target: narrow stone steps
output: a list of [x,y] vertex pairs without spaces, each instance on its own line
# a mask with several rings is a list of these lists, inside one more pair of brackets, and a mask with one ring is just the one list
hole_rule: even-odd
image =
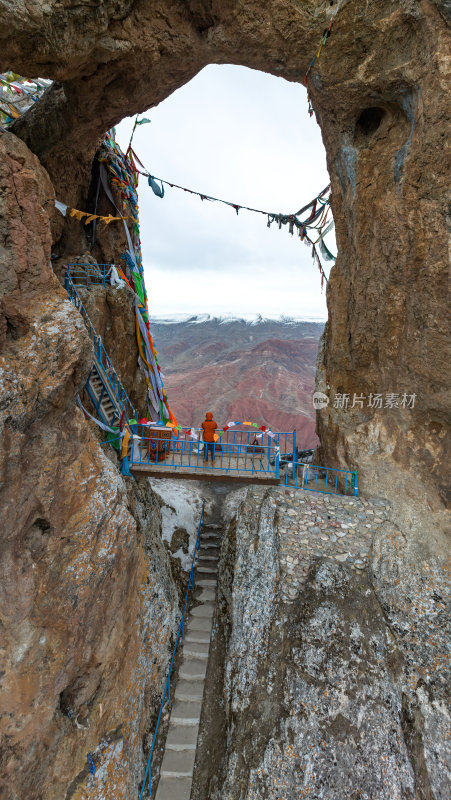
[[217,572],[218,564],[218,559],[200,558],[197,567],[197,571],[201,568],[207,571]]
[[196,567],[196,571],[199,575],[206,576],[212,575],[214,576],[217,574],[217,570],[210,566],[206,567],[207,566],[198,566],[200,567]]
[[202,703],[202,698],[196,701],[190,700],[184,700],[180,697],[174,701],[171,713],[169,732],[171,731],[172,725],[197,727],[199,723]]
[[210,637],[211,631],[211,619],[204,617],[190,617],[188,623],[186,636],[194,632],[199,632],[199,631],[207,633]]
[[156,800],[190,800],[192,778],[195,760],[199,725],[209,653],[213,619],[215,607],[220,536],[217,532],[218,528],[207,526],[202,533],[199,553],[195,571],[195,587],[196,595],[188,618],[185,622],[185,635],[183,643],[183,658],[179,670],[177,683],[175,688],[168,732],[156,795]]
[[185,702],[198,702],[202,700],[203,692],[203,678],[196,679],[193,677],[183,678],[181,676],[176,689],[175,699]]
[[190,800],[192,780],[191,778],[165,778],[160,780],[157,792],[157,800]]
[[160,772],[161,777],[165,777],[180,778],[185,777],[192,778],[195,758],[195,750],[191,749],[177,750],[172,750],[166,748]]
[[211,632],[205,631],[191,631],[190,633],[185,635],[185,643],[190,644],[205,644],[209,645],[211,636]]
[[214,609],[214,605],[210,603],[205,603],[191,609],[191,617],[209,618],[213,616]]
[[180,668],[179,674],[179,678],[188,682],[195,681],[202,681],[205,679],[207,664],[205,659],[199,659],[192,657],[186,657]]
[[197,597],[197,601],[200,602],[215,602],[215,594],[216,594],[213,588],[202,588],[200,595]]
[[198,729],[196,725],[190,725],[192,726],[173,724],[170,729],[166,741],[166,748],[174,750],[196,749],[198,733]]
[[185,656],[191,656],[198,659],[208,659],[209,651],[209,642],[203,643],[195,643],[190,640],[185,640],[183,648]]

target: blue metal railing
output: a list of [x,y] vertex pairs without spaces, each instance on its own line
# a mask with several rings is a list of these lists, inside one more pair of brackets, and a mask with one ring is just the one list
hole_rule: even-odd
[[71,280],[74,285],[82,286],[89,289],[90,285],[110,285],[111,281],[111,270],[114,264],[79,264],[69,263],[67,266],[67,271]]
[[238,444],[217,442],[209,444],[208,450],[205,441],[173,437],[169,439],[162,439],[145,425],[132,426],[136,432],[136,437],[133,441],[130,456],[130,466],[148,466],[157,470],[161,468],[174,473],[181,472],[185,469],[205,472],[206,469],[226,475],[235,473],[273,477],[283,485],[328,494],[358,496],[358,475],[357,471],[318,466],[298,460],[305,452],[310,454],[314,451],[299,451],[295,449],[294,453],[282,455],[278,447],[271,442],[266,445]]
[[345,496],[358,496],[358,473],[355,471],[317,466],[299,462],[287,466],[285,474],[285,478],[281,483],[292,488],[299,488],[326,494],[331,494]]
[[137,425],[138,438],[133,440],[133,445],[130,460],[132,466],[143,465],[150,465],[169,469],[176,472],[185,468],[197,470],[205,470],[206,465],[213,470],[227,474],[231,472],[259,473],[279,477],[279,450],[277,446],[272,444],[264,445],[213,443],[207,443],[180,438],[162,439],[144,426]]
[[[221,443],[245,445],[251,445],[258,436],[262,437],[262,433],[259,429],[248,426],[243,430],[237,426],[226,430],[225,434],[222,434],[220,441]],[[270,439],[271,445],[279,447],[281,455],[288,452],[292,453],[296,448],[296,430],[289,432],[272,432],[272,436]],[[263,431],[263,437],[257,440],[259,444],[267,440],[266,434]]]
[[198,526],[196,540],[195,544],[187,589],[185,595],[184,603],[179,626],[171,659],[168,674],[166,678],[164,691],[160,706],[154,734],[139,797],[139,800],[142,800],[147,780],[148,786],[149,798],[151,795],[152,788],[151,773],[151,763],[163,710],[167,698],[168,702],[168,707],[171,708],[171,697],[170,682],[171,674],[180,638],[184,639],[185,616],[190,588],[194,586],[194,569],[196,556],[199,548],[201,532],[203,527],[205,511],[205,502],[204,500]]
[[65,286],[69,299],[72,303],[80,312],[94,348],[94,352],[98,362],[103,369],[108,384],[108,388],[113,392],[114,396],[121,407],[125,412],[128,419],[136,418],[137,413],[123,386],[117,373],[105,349],[100,336],[98,336],[86,310],[76,290],[68,271],[66,271],[65,280]]
[[[287,455],[291,459],[293,450],[296,451],[296,430],[289,432],[275,432],[271,431],[271,437],[257,428],[249,427],[242,429],[238,427],[227,429],[224,434],[220,428],[217,432],[220,437],[218,441],[218,445],[230,444],[230,445],[253,446],[254,442],[257,447],[265,446],[279,447],[281,460]],[[193,441],[189,433],[179,432],[179,441]],[[194,432],[201,440],[203,432],[202,428],[197,428],[193,427],[189,429]]]

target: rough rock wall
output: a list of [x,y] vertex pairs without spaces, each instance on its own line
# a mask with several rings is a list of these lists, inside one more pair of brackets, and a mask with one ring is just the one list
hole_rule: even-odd
[[322,496],[282,489],[263,490],[256,488],[249,490],[221,551],[218,630],[225,633],[226,649],[222,695],[218,700],[218,719],[225,708],[223,761],[212,764],[204,798],[211,800],[293,800],[301,797],[316,800],[335,800],[342,797],[365,800],[446,800],[451,778],[451,761],[445,738],[449,722],[448,666],[446,654],[450,636],[446,605],[450,587],[445,563],[417,553],[417,562],[407,564],[405,540],[393,526],[391,504],[377,497],[370,501]]
[[449,127],[446,97],[449,92],[449,4],[440,0],[341,0],[272,0],[264,5],[247,0],[211,0],[103,2],[94,7],[68,1],[37,4],[32,12],[19,0],[1,5],[0,65],[33,75],[38,73],[58,81],[43,101],[13,127],[47,166],[60,198],[70,204],[84,201],[89,183],[91,159],[103,131],[124,116],[158,103],[208,63],[238,63],[301,82],[331,17],[338,10],[331,37],[310,74],[309,89],[323,135],[333,190],[332,199],[339,253],[328,291],[329,317],[318,388],[351,397],[379,393],[417,394],[415,409],[354,407],[343,410],[330,407],[319,414],[318,427],[325,464],[359,468],[364,489],[405,498],[404,524],[422,524],[432,541],[440,527],[446,482],[444,470],[448,426],[444,364],[449,343],[446,326],[447,258],[445,199],[447,184],[442,155]]
[[[341,31],[346,23],[346,13],[338,20],[335,45],[342,58],[335,65],[333,79],[322,80],[321,70],[313,76],[314,94],[333,184],[333,208],[336,221],[339,256],[328,287],[329,316],[318,377],[318,388],[328,393],[332,404],[317,415],[324,464],[355,464],[360,470],[363,489],[395,498],[406,529],[421,525],[433,544],[439,527],[445,526],[438,513],[447,499],[449,447],[450,397],[445,365],[449,358],[449,328],[443,302],[448,292],[448,268],[446,202],[448,175],[442,159],[445,140],[450,131],[445,97],[449,87],[449,35],[434,4],[400,2],[363,5],[353,9],[352,29]],[[385,406],[387,394],[396,393],[395,408],[368,408],[369,394],[380,393]],[[360,54],[358,68],[349,82],[348,66],[357,49]],[[349,408],[333,408],[333,401],[338,393],[349,397]],[[414,409],[402,409],[402,394],[416,394]],[[363,39],[368,24],[372,31],[371,47]],[[338,96],[347,85],[346,102],[337,102]],[[353,403],[354,397],[366,396],[363,403]]]
[[[0,247],[2,266],[0,278],[0,401],[2,444],[0,456],[0,618],[1,734],[0,795],[7,800],[41,800],[123,798],[135,797],[143,766],[143,741],[159,700],[178,600],[160,530],[159,506],[148,486],[125,482],[100,447],[73,399],[85,380],[91,364],[91,347],[79,313],[71,306],[51,269],[49,212],[54,199],[49,177],[23,143],[10,133],[0,136]],[[92,752],[97,774],[90,776],[85,753]]]

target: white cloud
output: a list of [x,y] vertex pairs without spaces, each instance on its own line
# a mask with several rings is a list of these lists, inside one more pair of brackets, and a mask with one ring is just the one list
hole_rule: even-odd
[[[329,181],[319,127],[308,115],[304,87],[267,74],[240,67],[211,65],[157,107],[145,113],[153,121],[136,129],[133,146],[140,158],[152,174],[199,191],[234,202],[271,211],[287,213],[296,211],[316,195]],[[321,295],[319,271],[312,261],[309,249],[285,228],[266,227],[266,217],[241,210],[238,217],[233,209],[166,187],[164,200],[157,198],[141,177],[139,192],[142,249],[151,314],[160,315],[183,312],[220,314],[225,312],[326,317],[325,293]],[[118,139],[124,150],[128,144],[133,120],[125,119],[118,128]],[[334,249],[333,234],[329,246]]]

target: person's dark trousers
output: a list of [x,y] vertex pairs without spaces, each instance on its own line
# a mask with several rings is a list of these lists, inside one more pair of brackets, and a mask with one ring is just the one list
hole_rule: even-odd
[[213,442],[205,442],[204,445],[205,463],[209,462],[208,461],[208,455],[210,454],[213,465],[214,465],[215,443]]

